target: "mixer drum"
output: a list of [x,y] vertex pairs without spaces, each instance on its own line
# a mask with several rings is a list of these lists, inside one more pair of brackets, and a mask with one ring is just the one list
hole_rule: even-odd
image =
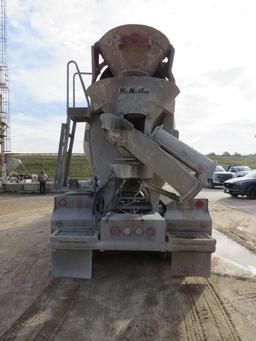
[[154,75],[159,65],[164,59],[170,55],[170,51],[173,49],[166,36],[154,28],[142,25],[125,25],[116,28],[106,33],[95,45],[95,46],[99,51],[114,76],[127,75],[150,76]]

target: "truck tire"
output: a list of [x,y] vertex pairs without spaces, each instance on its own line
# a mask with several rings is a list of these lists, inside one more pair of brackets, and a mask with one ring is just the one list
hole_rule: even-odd
[[251,199],[256,199],[256,186],[252,186],[248,187],[248,188],[246,192],[246,196]]

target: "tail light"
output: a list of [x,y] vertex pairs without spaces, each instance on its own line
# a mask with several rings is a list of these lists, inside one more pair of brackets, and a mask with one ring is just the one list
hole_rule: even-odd
[[205,207],[205,202],[202,200],[198,200],[195,202],[195,206],[197,209],[201,209]]
[[110,232],[111,230],[111,234],[113,235],[117,235],[120,234],[120,227],[118,226],[112,226]]
[[138,235],[138,236],[143,234],[143,229],[140,227],[138,227],[135,231],[136,235]]
[[123,231],[123,233],[127,236],[131,234],[131,232],[130,228],[126,227]]
[[151,237],[155,236],[156,232],[156,230],[154,228],[150,227],[146,229],[146,234]]

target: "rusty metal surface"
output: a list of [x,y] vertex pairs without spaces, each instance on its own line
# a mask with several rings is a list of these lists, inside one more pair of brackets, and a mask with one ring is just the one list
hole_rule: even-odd
[[158,127],[153,131],[152,138],[168,152],[195,172],[202,185],[207,186],[208,180],[211,176],[216,166],[216,163],[212,161],[184,143],[161,128]]
[[[69,276],[73,276],[72,268],[76,261],[78,251],[96,249],[174,251],[172,243],[167,241],[166,228],[169,229],[173,220],[172,212],[181,213],[169,206],[165,206],[166,216],[160,216],[164,211],[164,203],[159,201],[162,194],[181,205],[190,202],[202,188],[203,184],[212,171],[213,163],[197,152],[177,139],[178,133],[175,129],[174,121],[175,99],[179,92],[172,73],[174,49],[165,35],[151,27],[143,25],[125,25],[109,30],[92,48],[92,85],[85,90],[82,74],[74,61],[68,62],[68,71],[70,64],[74,64],[73,90],[75,82],[75,74],[79,77],[88,107],[88,111],[76,107],[75,90],[73,92],[73,108],[69,107],[69,91],[67,91],[68,120],[63,136],[71,137],[71,141],[64,139],[67,147],[69,141],[68,155],[71,155],[74,132],[70,130],[70,122],[73,117],[74,123],[85,120],[86,124],[84,140],[84,149],[92,168],[92,185],[93,191],[92,204],[82,221],[93,220],[89,227],[93,227],[100,237],[98,243],[70,243],[74,230],[64,247],[72,251],[69,261],[63,253],[55,256],[55,270],[60,269],[60,275],[65,275],[66,268],[65,261],[69,262]],[[200,250],[193,244],[194,259],[190,262],[191,244],[189,251],[178,243],[180,257],[175,251],[174,264],[174,274],[184,275],[189,274],[208,275],[210,270],[210,254],[213,250]],[[134,226],[142,217],[146,222],[151,214],[156,218],[154,222],[148,221],[155,228],[156,238],[161,230],[161,238],[153,241],[152,236],[142,235],[136,238]],[[201,222],[196,211],[188,220],[183,213],[180,224],[186,224],[191,232],[195,232]],[[91,255],[81,254],[88,272],[81,275],[90,277],[91,267]],[[116,224],[121,232],[117,239],[111,231],[112,224]],[[207,223],[204,227],[211,235],[211,220],[206,208]],[[68,226],[71,221],[64,216],[63,226],[76,229],[76,222]],[[165,191],[161,189],[166,181],[177,193]],[[75,272],[80,274],[82,262]],[[69,72],[67,72],[67,82],[69,85]],[[60,158],[66,160],[66,153]],[[60,219],[57,219],[56,226],[60,224]],[[65,163],[69,166],[69,157]],[[58,247],[54,242],[53,249]],[[192,265],[196,262],[197,266]]]
[[122,146],[126,149],[139,160],[146,165],[146,166],[172,186],[180,195],[182,200],[191,200],[202,188],[202,186],[198,179],[188,172],[174,157],[167,153],[155,142],[151,138],[140,132],[134,129],[130,130],[114,131],[109,133],[111,139]]
[[121,114],[132,113],[140,113],[152,117],[156,117],[163,112],[169,113],[173,113],[173,103],[176,97],[179,93],[179,89],[174,82],[169,82],[163,79],[150,77],[128,76],[119,77],[107,78],[94,83],[88,88],[88,93],[92,100],[92,104],[94,112],[104,111],[105,112]]
[[159,31],[151,27],[142,25],[124,25],[113,29],[106,33],[95,45],[114,76],[121,75],[147,75],[152,76],[157,70],[161,61],[166,57],[170,55],[170,51],[173,49],[166,36]]

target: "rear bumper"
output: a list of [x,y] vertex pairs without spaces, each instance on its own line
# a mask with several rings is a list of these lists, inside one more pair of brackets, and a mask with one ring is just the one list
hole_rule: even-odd
[[213,179],[213,181],[214,185],[218,185],[223,186],[225,182],[226,181],[232,178],[225,178],[223,179]]
[[55,250],[108,250],[145,251],[176,252],[182,251],[199,252],[214,252],[216,241],[209,234],[198,232],[191,232],[167,233],[165,242],[151,241],[126,241],[100,240],[99,241],[96,230],[87,237],[86,237],[82,229],[79,237],[79,231],[76,230],[76,235],[75,237],[68,233],[69,231],[66,232],[65,236],[59,236],[59,230],[57,230],[50,236],[49,245],[49,249],[54,251]]
[[225,181],[227,180],[221,181],[217,180],[213,180],[213,184],[216,186],[223,186]]
[[233,187],[229,188],[225,186],[224,187],[224,192],[228,194],[240,195],[244,195],[246,194],[244,190],[233,188],[231,188]]
[[80,231],[76,229],[56,230],[50,237],[49,244],[52,260],[52,273],[53,277],[66,277],[90,279],[92,271],[92,250],[144,251],[172,252],[171,276],[209,276],[211,268],[211,255],[215,250],[216,240],[206,233],[196,232],[185,232],[167,233],[164,242],[154,241],[123,241],[99,240],[97,231],[90,229],[84,229]]

